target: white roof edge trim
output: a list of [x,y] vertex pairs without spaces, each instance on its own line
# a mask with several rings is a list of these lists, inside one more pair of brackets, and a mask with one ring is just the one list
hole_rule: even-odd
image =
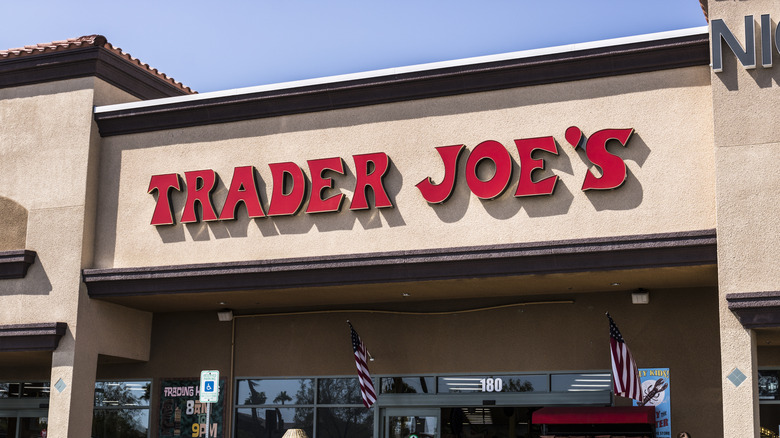
[[97,106],[93,109],[95,114],[121,110],[151,107],[176,103],[195,101],[295,88],[387,76],[453,67],[458,67],[500,61],[525,58],[621,45],[704,34],[709,34],[708,26],[701,26],[692,28],[610,39],[505,53],[414,65],[301,80],[196,94],[101,106]]

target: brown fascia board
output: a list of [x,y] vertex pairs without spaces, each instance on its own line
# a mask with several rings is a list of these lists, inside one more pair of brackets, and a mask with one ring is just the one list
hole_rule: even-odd
[[56,349],[61,338],[65,333],[67,328],[67,324],[62,322],[53,322],[49,323],[38,323],[24,324],[4,325],[0,326],[0,352],[43,351],[52,351]]
[[748,329],[776,327],[780,327],[780,291],[765,291],[761,292],[739,293],[726,294],[726,299],[728,304],[728,308],[735,314],[742,325]]
[[11,250],[9,251],[0,251],[0,279],[12,279],[23,278],[26,276],[28,269],[35,261],[37,253],[35,251],[27,250]]
[[96,46],[89,46],[81,48],[64,50],[18,57],[0,61],[0,88],[4,88],[85,77],[95,76],[143,100],[184,95],[188,93],[105,48]]
[[405,282],[598,271],[663,267],[716,265],[716,234],[714,229],[686,232],[502,245],[405,251],[335,256],[151,267],[100,269],[83,269],[82,277],[91,298],[168,294],[190,294],[206,292]]
[[295,88],[119,110],[94,114],[102,136],[110,136],[312,112],[495,90],[694,66],[709,65],[709,40],[705,34],[525,58],[470,65]]

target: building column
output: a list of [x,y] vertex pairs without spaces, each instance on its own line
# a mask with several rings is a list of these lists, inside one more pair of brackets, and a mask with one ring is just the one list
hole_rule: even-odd
[[47,438],[84,437],[90,437],[93,415],[95,377],[97,366],[97,351],[84,340],[77,337],[70,327],[52,356],[51,383]]
[[720,310],[721,374],[722,378],[723,410],[723,425],[724,437],[760,437],[759,412],[757,380],[757,357],[756,336],[753,330],[743,328],[735,316],[728,308],[725,298],[725,294],[721,293],[719,306]]
[[[722,67],[711,71],[714,131],[714,144],[716,148],[716,212],[718,248],[718,273],[724,434],[725,438],[760,437],[757,378],[757,348],[755,331],[744,328],[728,308],[726,294],[780,291],[780,277],[777,273],[780,262],[780,226],[776,218],[780,197],[780,178],[776,164],[780,148],[780,107],[776,106],[780,93],[775,77],[780,69],[773,34],[780,16],[780,4],[773,0],[729,1],[708,1],[711,49],[720,47],[721,51],[712,51],[713,59],[722,58]],[[767,48],[774,56],[774,67],[767,62]]]

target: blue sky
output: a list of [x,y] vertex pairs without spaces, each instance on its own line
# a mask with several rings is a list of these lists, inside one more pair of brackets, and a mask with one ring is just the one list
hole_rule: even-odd
[[165,2],[142,0],[119,2],[109,0],[89,5],[44,0],[31,3],[15,0],[5,0],[3,4],[6,15],[0,31],[0,48],[11,48],[96,33],[105,35],[112,44],[200,92],[213,91],[493,54],[702,26],[706,25],[698,0],[555,0],[539,1],[517,0],[449,1],[429,0],[359,1],[345,0],[169,1]]

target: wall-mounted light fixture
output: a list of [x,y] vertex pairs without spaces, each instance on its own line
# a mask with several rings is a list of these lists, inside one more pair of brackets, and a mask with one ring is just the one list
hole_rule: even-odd
[[632,299],[632,304],[649,304],[649,292],[646,290],[641,288],[631,293]]
[[233,318],[233,314],[232,310],[228,309],[224,309],[226,310],[221,310],[217,312],[218,320],[222,322],[227,322],[232,320]]

